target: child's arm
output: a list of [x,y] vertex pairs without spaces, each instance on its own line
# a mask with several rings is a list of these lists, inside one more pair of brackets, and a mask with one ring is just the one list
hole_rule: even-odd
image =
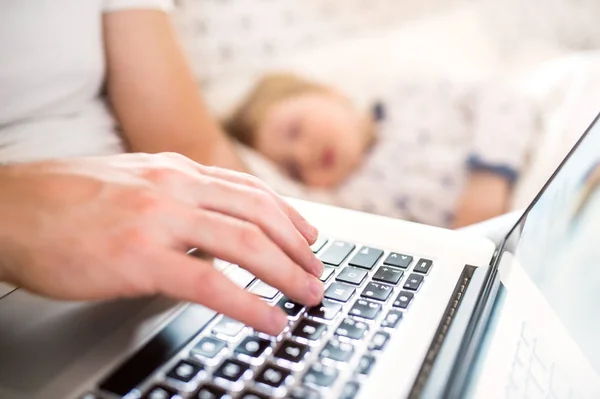
[[473,144],[467,162],[469,173],[463,194],[460,198],[456,210],[454,224],[456,228],[488,219],[508,211],[508,204],[513,183],[518,179],[519,174],[523,167],[534,131],[536,113],[529,101],[506,88],[495,85],[477,87],[465,104],[473,122]]
[[459,228],[483,221],[500,215],[508,211],[508,201],[511,190],[511,185],[507,179],[493,173],[480,171],[471,173],[457,206],[453,223],[453,228]]

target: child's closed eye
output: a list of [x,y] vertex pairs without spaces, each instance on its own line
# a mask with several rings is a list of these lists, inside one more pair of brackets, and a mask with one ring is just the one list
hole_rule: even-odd
[[288,126],[286,132],[287,137],[291,140],[295,140],[296,139],[300,136],[301,132],[301,126],[300,121],[296,118],[291,121]]

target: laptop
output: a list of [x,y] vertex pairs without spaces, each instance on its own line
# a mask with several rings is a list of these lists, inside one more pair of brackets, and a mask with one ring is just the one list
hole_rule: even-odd
[[321,305],[307,310],[237,266],[216,260],[215,265],[237,284],[287,312],[290,324],[279,337],[266,336],[197,304],[178,303],[162,297],[103,302],[61,302],[42,298],[7,286],[0,296],[0,399],[133,399],[228,398],[232,399],[299,398],[369,399],[378,398],[600,398],[600,124],[597,117],[527,210],[497,243],[479,236],[295,200],[290,200],[323,234],[312,248],[324,264],[325,299]]

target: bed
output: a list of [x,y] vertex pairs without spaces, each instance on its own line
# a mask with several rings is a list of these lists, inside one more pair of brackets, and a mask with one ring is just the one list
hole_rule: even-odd
[[[360,106],[366,107],[399,75],[421,79],[442,74],[471,79],[504,79],[537,104],[542,112],[536,148],[530,155],[527,167],[514,192],[510,209],[520,209],[528,203],[600,108],[600,53],[595,48],[600,45],[600,29],[586,18],[600,7],[592,1],[555,0],[548,2],[533,0],[524,8],[523,2],[507,0],[500,11],[494,1],[447,1],[343,0],[272,0],[268,7],[257,1],[180,0],[175,19],[204,95],[216,115],[224,116],[258,76],[268,70],[290,70],[340,87]],[[330,192],[310,189],[287,178],[267,160],[247,148],[239,147],[239,152],[251,171],[266,181],[283,195],[336,204],[338,200]]]

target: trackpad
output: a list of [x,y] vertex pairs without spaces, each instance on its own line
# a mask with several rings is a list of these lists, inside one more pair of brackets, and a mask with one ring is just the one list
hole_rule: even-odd
[[[18,290],[0,300],[0,393],[7,390],[25,397],[35,397],[58,376],[103,340],[107,338],[125,324],[131,324],[132,320],[151,304],[155,306],[158,299],[142,299],[89,303],[52,301],[31,295],[22,290]],[[174,304],[166,302],[158,307],[163,311]]]

